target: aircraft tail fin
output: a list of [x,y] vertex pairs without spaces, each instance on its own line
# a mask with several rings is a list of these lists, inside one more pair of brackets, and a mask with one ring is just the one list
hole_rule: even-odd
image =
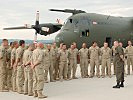
[[75,10],[67,9],[62,10],[56,9],[50,9],[50,11],[62,12],[67,13],[72,13],[74,15],[80,13],[87,13],[85,11],[79,10],[73,9]]

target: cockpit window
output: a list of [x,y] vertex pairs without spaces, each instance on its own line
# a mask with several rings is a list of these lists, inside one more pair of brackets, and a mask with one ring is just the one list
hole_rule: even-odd
[[71,19],[69,19],[70,23],[73,23],[73,20]]

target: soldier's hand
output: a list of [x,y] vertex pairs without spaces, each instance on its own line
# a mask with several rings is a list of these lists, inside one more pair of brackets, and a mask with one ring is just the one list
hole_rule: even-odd
[[26,67],[26,65],[24,64],[21,66]]
[[32,64],[31,67],[33,69],[36,67]]
[[17,68],[17,64],[13,64],[15,65],[12,67],[16,69]]
[[90,63],[90,59],[88,59],[88,63]]
[[125,59],[127,59],[127,56],[125,56]]

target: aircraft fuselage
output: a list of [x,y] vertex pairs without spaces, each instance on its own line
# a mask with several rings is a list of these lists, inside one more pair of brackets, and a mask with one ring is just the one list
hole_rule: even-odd
[[78,48],[81,48],[83,42],[87,43],[88,48],[89,47],[91,46],[93,41],[96,41],[100,47],[104,45],[103,44],[105,41],[109,43],[109,46],[112,46],[113,42],[113,41],[117,40],[122,42],[124,46],[126,46],[128,40],[133,40],[133,24],[132,22],[133,18],[129,17],[116,17],[103,15],[91,13],[82,13],[74,15],[70,16],[67,21],[60,31],[60,33],[56,36],[55,40],[57,43],[58,44],[63,42],[64,43],[68,45],[69,47],[72,42],[76,42]]

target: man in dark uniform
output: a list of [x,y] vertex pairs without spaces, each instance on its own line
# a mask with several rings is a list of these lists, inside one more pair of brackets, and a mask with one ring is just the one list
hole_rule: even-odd
[[114,60],[115,58],[116,69],[116,73],[117,85],[115,86],[113,86],[113,88],[117,88],[124,87],[124,83],[123,85],[124,81],[124,52],[122,47],[120,47],[118,41],[116,41],[114,42],[115,50],[115,56]]

